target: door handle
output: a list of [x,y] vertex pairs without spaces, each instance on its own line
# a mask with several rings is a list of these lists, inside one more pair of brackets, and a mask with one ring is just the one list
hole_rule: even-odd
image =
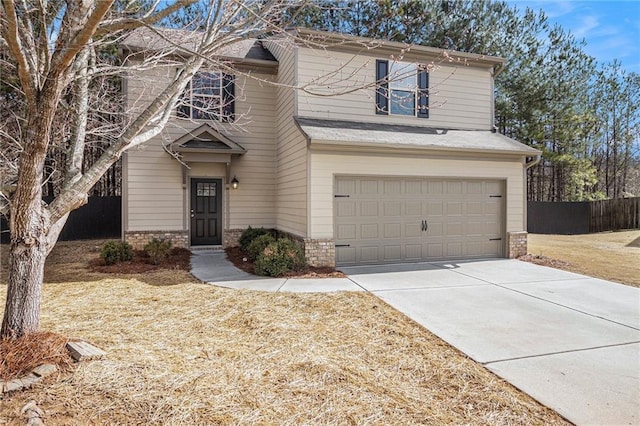
[[421,225],[421,231],[423,231],[423,232],[428,230],[428,224],[427,220],[422,220]]

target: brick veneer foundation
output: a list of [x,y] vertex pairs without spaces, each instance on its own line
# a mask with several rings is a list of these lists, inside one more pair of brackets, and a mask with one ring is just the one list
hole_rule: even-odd
[[335,244],[333,239],[305,239],[304,242],[305,252],[305,256],[309,265],[319,267],[323,266],[330,267],[335,267]]
[[142,250],[146,244],[154,238],[161,240],[170,240],[173,247],[187,248],[189,244],[189,236],[187,231],[127,231],[125,234],[125,240],[136,250]]
[[[288,238],[298,243],[304,250],[306,260],[309,265],[314,266],[322,266],[335,267],[335,245],[333,239],[306,239],[288,232],[275,230],[277,236]],[[223,243],[224,247],[234,247],[239,245],[239,239],[245,229],[230,229],[224,231],[224,239]]]
[[235,247],[239,246],[239,239],[245,229],[228,229],[223,231],[223,247],[227,248],[228,247]]
[[528,233],[524,231],[518,232],[510,232],[508,235],[509,240],[508,251],[508,257],[513,259],[527,254],[527,237]]
[[316,267],[335,267],[335,245],[333,239],[311,239],[305,238],[283,231],[276,231],[279,238],[280,237],[286,237],[298,243],[304,251],[305,257],[308,265]]

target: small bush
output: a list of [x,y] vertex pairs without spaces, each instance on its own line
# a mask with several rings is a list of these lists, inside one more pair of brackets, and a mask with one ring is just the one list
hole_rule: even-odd
[[261,227],[262,228],[252,228],[250,225],[242,234],[239,239],[239,243],[242,250],[247,251],[250,244],[257,238],[263,235],[269,234],[270,232]]
[[273,236],[269,234],[265,234],[258,237],[253,240],[248,246],[246,251],[251,259],[255,261],[261,255],[265,248],[276,241],[276,240]]
[[144,252],[148,255],[150,259],[152,264],[157,265],[167,258],[170,252],[172,244],[170,240],[164,240],[153,238],[144,247]]
[[128,243],[124,241],[108,241],[102,246],[101,251],[101,258],[104,260],[105,264],[110,265],[126,261],[129,261],[133,259],[133,251],[132,246]]
[[287,272],[300,269],[305,265],[305,260],[304,255],[301,249],[296,243],[286,238],[282,238],[268,245],[258,257],[255,263],[255,271],[257,275],[272,276],[276,277],[283,275]]

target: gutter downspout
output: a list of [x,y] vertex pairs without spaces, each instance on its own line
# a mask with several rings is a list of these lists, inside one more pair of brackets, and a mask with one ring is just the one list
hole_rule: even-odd
[[494,67],[493,73],[493,77],[495,78],[499,76],[505,69],[505,63],[500,63]]

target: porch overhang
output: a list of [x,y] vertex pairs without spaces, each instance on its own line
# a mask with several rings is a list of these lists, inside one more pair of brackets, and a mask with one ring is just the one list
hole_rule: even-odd
[[348,150],[354,151],[363,150],[369,152],[375,151],[386,152],[390,151],[411,153],[416,152],[453,152],[483,155],[493,155],[527,157],[535,157],[542,152],[500,134],[489,131],[440,129],[418,126],[372,123],[357,122],[299,117],[294,117],[299,128],[306,137],[309,147],[313,149]]
[[233,155],[242,155],[247,152],[245,148],[240,145],[207,124],[204,124],[199,127],[190,131],[170,144],[167,148],[171,155],[186,163],[230,163]]

